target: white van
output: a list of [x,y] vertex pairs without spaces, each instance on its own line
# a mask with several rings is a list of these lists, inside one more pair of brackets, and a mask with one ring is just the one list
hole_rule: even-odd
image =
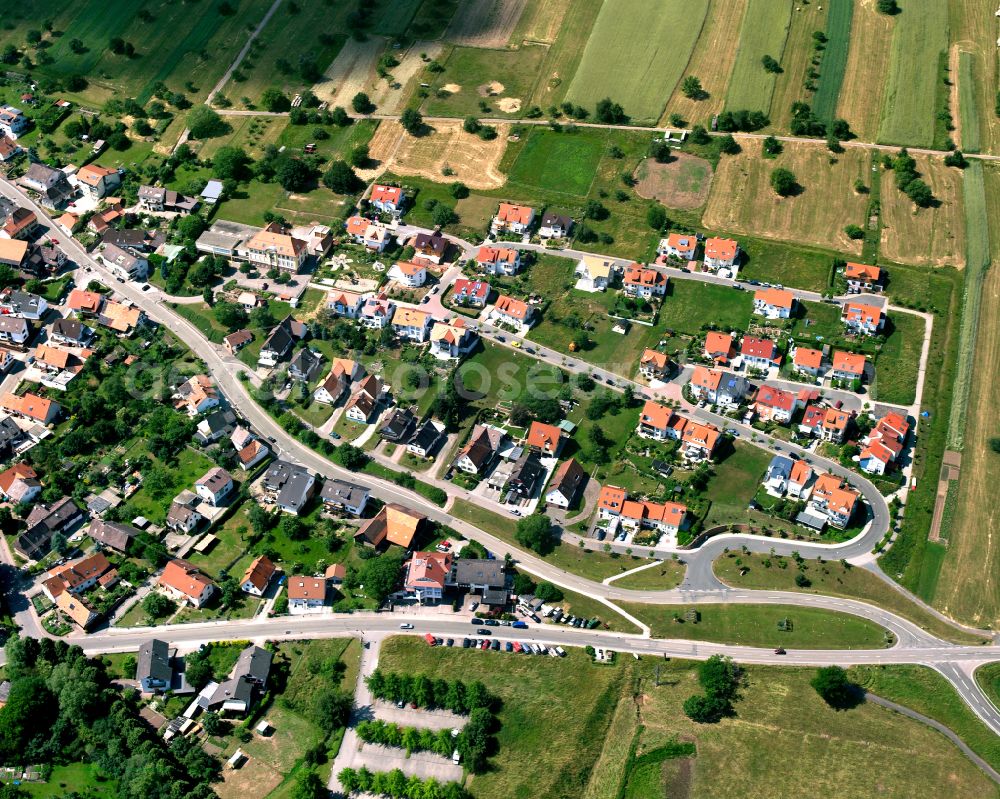
[[453,763],[457,765],[460,763],[461,756],[459,750],[455,749],[453,752],[452,759]]

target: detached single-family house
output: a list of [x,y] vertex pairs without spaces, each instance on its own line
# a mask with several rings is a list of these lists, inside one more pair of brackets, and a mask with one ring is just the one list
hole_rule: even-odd
[[104,298],[102,294],[94,292],[77,289],[73,289],[68,296],[66,303],[68,308],[80,317],[90,317],[97,316],[104,302]]
[[795,298],[792,292],[782,289],[768,288],[755,291],[753,299],[754,304],[753,313],[769,319],[787,319],[791,317],[795,303]]
[[289,364],[288,375],[292,380],[305,383],[309,383],[320,374],[323,362],[322,355],[306,346],[296,352]]
[[12,346],[21,347],[25,345],[33,333],[33,329],[28,320],[22,317],[0,316],[0,343],[6,346]]
[[644,350],[640,359],[640,373],[648,380],[666,380],[669,376],[674,366],[673,362],[667,354],[648,348]]
[[362,326],[369,329],[380,330],[386,327],[391,322],[396,306],[384,293],[376,297],[369,297],[363,304],[359,314],[359,320]]
[[253,341],[254,335],[252,332],[246,329],[241,329],[225,336],[223,342],[224,347],[232,354],[236,353]]
[[324,578],[307,576],[295,575],[288,578],[286,587],[289,611],[292,615],[316,611],[324,608],[327,604],[328,581]]
[[346,417],[352,421],[363,424],[368,424],[372,419],[386,390],[384,385],[380,378],[374,375],[370,375],[359,384],[357,389],[346,404],[344,413]]
[[[0,238],[20,240],[30,240],[39,228],[37,216],[34,212],[27,208],[17,207],[10,214],[0,229]],[[0,219],[4,218],[2,212],[0,212]]]
[[443,425],[428,418],[423,421],[413,432],[406,444],[407,452],[417,456],[425,458],[429,457],[435,452],[445,439],[445,429]]
[[873,292],[881,292],[884,286],[884,271],[878,266],[848,262],[845,268],[844,275],[848,285],[848,291],[852,293]]
[[444,553],[434,552],[416,552],[405,565],[405,576],[403,586],[406,593],[422,603],[440,601],[444,595],[453,566],[453,555],[449,552]]
[[464,307],[482,308],[486,306],[491,292],[491,285],[485,281],[461,278],[452,283],[452,290],[451,299],[454,304]]
[[259,366],[272,367],[289,356],[296,342],[304,338],[308,332],[306,325],[289,315],[274,327],[263,344],[258,360]]
[[142,643],[139,647],[136,670],[136,678],[141,692],[146,694],[165,691],[171,687],[174,673],[170,650],[167,642],[155,638]]
[[22,147],[15,141],[4,133],[0,133],[0,163],[4,163],[13,159],[24,151]]
[[265,497],[284,512],[297,515],[304,509],[314,494],[315,477],[307,468],[278,459],[269,466],[261,481],[261,487]]
[[490,321],[508,325],[521,333],[526,332],[532,327],[534,319],[534,309],[525,302],[506,295],[500,295],[489,315]]
[[581,290],[594,292],[606,290],[612,281],[612,275],[614,268],[614,260],[603,256],[586,254],[579,260],[575,269],[575,273],[578,277],[577,288]]
[[393,315],[392,320],[392,326],[395,333],[398,337],[410,340],[416,343],[422,343],[428,340],[433,318],[430,313],[409,307],[398,307]]
[[697,236],[677,233],[671,233],[666,238],[661,240],[658,250],[659,253],[668,257],[687,261],[691,261],[695,260],[698,244]]
[[506,433],[502,429],[485,424],[477,424],[473,430],[467,442],[457,455],[454,466],[467,474],[480,475],[485,473],[493,463],[506,439]]
[[387,277],[403,286],[410,288],[414,288],[422,286],[426,283],[427,277],[427,270],[425,265],[412,262],[402,261],[394,264],[387,272]]
[[421,232],[414,236],[410,243],[414,248],[416,257],[430,261],[436,264],[441,264],[445,257],[448,247],[448,241],[440,231],[436,230],[430,233]]
[[542,216],[541,223],[539,230],[539,237],[545,239],[564,238],[569,236],[573,226],[573,222],[572,218],[566,215],[559,214],[553,211],[545,211]]
[[569,458],[561,463],[554,473],[545,494],[545,501],[547,505],[565,509],[572,504],[587,479],[587,473],[579,463],[573,458]]
[[798,346],[793,351],[792,363],[794,370],[800,374],[808,375],[814,377],[821,377],[825,370],[824,356],[822,350]]
[[627,296],[648,300],[665,295],[668,283],[667,274],[655,268],[644,267],[638,264],[633,264],[625,269],[622,280],[623,290]]
[[20,317],[34,321],[38,321],[46,312],[49,306],[44,298],[27,292],[7,289],[0,296],[0,313],[14,317]]
[[832,526],[842,529],[846,527],[853,515],[859,499],[859,494],[852,489],[847,488],[842,478],[828,473],[818,476],[813,487],[810,503],[811,508],[825,517]]
[[832,368],[830,374],[834,379],[847,381],[862,380],[865,374],[866,356],[859,354],[837,350],[833,356]]
[[175,400],[175,407],[180,410],[185,410],[189,416],[193,417],[219,406],[220,402],[218,392],[210,377],[206,375],[195,375],[179,386],[173,396]]
[[59,566],[51,570],[42,584],[43,591],[52,602],[64,591],[74,594],[81,594],[99,583],[105,587],[112,587],[118,580],[118,572],[103,553],[96,553],[89,556]]
[[364,295],[352,292],[340,290],[333,290],[328,293],[325,302],[325,309],[335,315],[353,319],[357,319],[366,300]]
[[15,140],[23,133],[29,129],[31,123],[28,117],[24,115],[22,110],[9,105],[4,105],[0,107],[0,134],[11,140]]
[[404,205],[406,198],[403,189],[399,187],[380,184],[373,184],[369,202],[377,210],[384,213],[397,213],[401,211]]
[[539,452],[544,456],[557,457],[562,448],[563,442],[562,432],[560,428],[554,425],[533,421],[529,429],[526,439],[526,443],[528,447]]
[[726,373],[720,370],[711,369],[698,365],[693,370],[689,383],[691,393],[696,400],[703,400],[709,403],[716,403],[718,398],[718,390]]
[[327,377],[319,384],[314,392],[314,399],[318,402],[331,405],[336,403],[348,387],[362,372],[362,366],[353,360],[339,358],[334,360],[331,370]]
[[136,537],[140,535],[141,531],[130,525],[122,523],[106,521],[101,519],[95,519],[90,522],[86,535],[102,546],[109,548],[124,555],[128,554],[131,543]]
[[432,354],[441,359],[459,359],[470,353],[475,347],[479,340],[479,336],[462,317],[456,317],[449,322],[435,322],[431,329],[430,336],[430,350]]
[[41,493],[42,485],[35,470],[26,463],[17,463],[0,473],[0,497],[15,505],[22,503],[30,503]]
[[844,304],[841,319],[849,331],[863,335],[874,335],[883,329],[885,322],[885,315],[882,307],[856,302],[848,302]]
[[859,464],[863,470],[869,473],[882,475],[896,462],[905,447],[910,427],[905,417],[897,412],[890,412],[878,420],[876,425],[866,438],[860,456]]
[[709,331],[706,335],[704,351],[704,356],[710,359],[719,365],[726,365],[734,358],[736,354],[733,335],[714,331]]
[[721,438],[721,433],[714,425],[698,423],[687,419],[681,435],[681,453],[689,462],[697,462],[710,459],[714,452]]
[[195,491],[197,495],[213,506],[219,507],[232,492],[235,486],[232,476],[223,467],[214,467],[195,482]]
[[276,571],[275,564],[264,554],[258,556],[250,563],[245,572],[240,583],[241,590],[253,596],[260,597],[264,595]]
[[640,436],[657,440],[674,440],[680,437],[680,432],[677,425],[678,420],[683,421],[680,417],[676,416],[670,408],[652,400],[646,400],[641,411],[636,431]]
[[117,170],[104,167],[92,163],[81,167],[76,174],[76,178],[81,191],[84,195],[94,199],[101,199],[114,190],[121,184],[121,177]]
[[479,269],[493,275],[514,275],[519,271],[521,264],[520,252],[516,249],[501,247],[492,247],[483,245],[477,250],[476,263]]
[[64,171],[37,162],[31,164],[23,176],[16,181],[19,186],[38,196],[40,204],[44,207],[54,210],[61,209],[76,192],[70,184]]
[[765,474],[764,487],[769,494],[778,497],[784,496],[788,490],[788,486],[794,462],[789,458],[781,455],[775,455],[772,459]]
[[201,573],[198,567],[185,560],[175,559],[168,562],[157,582],[160,587],[164,589],[167,594],[176,601],[197,608],[204,606],[210,599],[215,592],[216,586],[209,578]]
[[324,483],[320,496],[324,506],[329,510],[344,512],[359,518],[363,513],[369,499],[370,493],[368,488],[339,479],[329,478]]
[[704,249],[704,264],[706,269],[713,272],[723,269],[733,270],[739,256],[739,245],[735,240],[714,237],[706,239]]
[[113,244],[104,245],[101,255],[101,259],[104,264],[115,276],[125,280],[143,280],[147,279],[149,263],[147,259],[127,251]]
[[811,491],[811,483],[813,476],[813,470],[804,460],[795,460],[793,464],[787,483],[787,495],[796,499],[807,499]]
[[763,421],[773,421],[779,424],[788,424],[799,407],[797,395],[773,386],[765,385],[759,389],[755,399],[755,411]]
[[492,221],[490,230],[494,234],[502,234],[506,233],[518,235],[522,235],[528,231],[533,223],[535,216],[534,208],[504,202],[499,204],[498,211]]
[[741,358],[743,365],[747,368],[766,370],[780,365],[781,357],[776,344],[772,340],[749,336],[744,336],[741,343]]

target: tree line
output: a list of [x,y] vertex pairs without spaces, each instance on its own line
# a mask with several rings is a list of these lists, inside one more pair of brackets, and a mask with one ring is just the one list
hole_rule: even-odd
[[441,783],[434,778],[422,779],[414,775],[409,778],[399,769],[386,772],[372,772],[363,766],[359,769],[345,768],[338,775],[338,779],[345,794],[357,793],[366,793],[398,799],[469,799],[470,795],[458,782]]
[[490,694],[482,682],[476,681],[467,684],[460,680],[431,679],[427,674],[413,675],[388,672],[377,669],[365,679],[367,687],[375,698],[395,702],[403,701],[427,708],[443,708],[462,715],[468,715],[474,710],[482,708],[489,710],[495,707],[498,700],[494,695]]

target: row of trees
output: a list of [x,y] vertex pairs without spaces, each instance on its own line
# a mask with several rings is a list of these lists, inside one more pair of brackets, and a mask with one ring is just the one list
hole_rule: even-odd
[[403,674],[376,669],[366,680],[366,685],[375,698],[396,702],[404,701],[428,708],[444,708],[459,714],[468,714],[477,709],[492,709],[498,700],[487,691],[482,682],[476,681],[467,684],[460,680],[431,679],[427,674],[415,675]]
[[388,772],[371,772],[365,766],[358,769],[344,768],[337,776],[345,795],[357,792],[390,797],[394,799],[469,799],[469,795],[462,785],[456,782],[440,783],[435,778],[422,779],[415,775],[409,778],[398,768]]

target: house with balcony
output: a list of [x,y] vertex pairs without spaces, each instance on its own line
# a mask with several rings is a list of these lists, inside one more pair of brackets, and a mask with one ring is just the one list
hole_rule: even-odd
[[738,243],[734,240],[715,237],[706,239],[704,247],[704,265],[707,271],[717,272],[721,269],[733,270],[737,263],[740,251]]
[[506,234],[523,235],[529,231],[534,221],[535,211],[531,207],[502,202],[499,206],[497,213],[492,220],[490,229],[493,234]]
[[512,248],[484,246],[478,248],[475,259],[477,267],[482,271],[492,275],[503,275],[510,276],[518,273],[521,267],[521,258],[520,251]]
[[665,273],[660,270],[636,264],[632,264],[625,269],[622,278],[622,288],[626,295],[634,298],[648,300],[665,296],[668,283],[668,279]]
[[768,319],[787,319],[792,316],[796,301],[792,292],[782,289],[768,288],[755,291],[753,298],[753,313]]
[[881,307],[858,302],[846,302],[843,307],[841,317],[848,331],[861,335],[870,336],[875,335],[882,330],[885,324],[885,313]]

